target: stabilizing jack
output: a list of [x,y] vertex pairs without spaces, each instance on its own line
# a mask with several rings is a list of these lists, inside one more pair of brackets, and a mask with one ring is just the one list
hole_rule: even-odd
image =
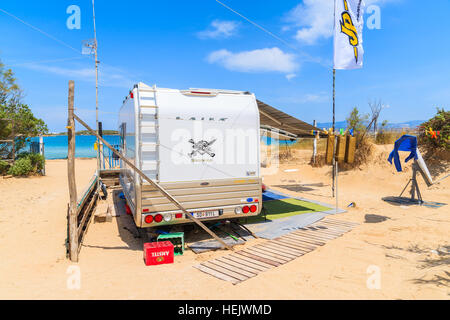
[[[419,166],[416,161],[415,161],[412,166],[412,177],[407,184],[399,196],[401,198],[403,194],[409,185],[410,184],[411,184],[411,188],[410,192],[411,196],[411,202],[416,202],[419,204],[423,204],[424,202],[422,198],[421,194],[417,180],[417,172],[421,172]],[[417,200],[416,197],[416,193],[417,195]]]

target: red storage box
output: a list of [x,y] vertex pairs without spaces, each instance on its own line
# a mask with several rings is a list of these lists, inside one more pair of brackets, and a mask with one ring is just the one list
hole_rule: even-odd
[[152,265],[169,264],[174,262],[174,248],[173,244],[169,241],[160,242],[144,243],[144,260],[146,265],[148,266]]

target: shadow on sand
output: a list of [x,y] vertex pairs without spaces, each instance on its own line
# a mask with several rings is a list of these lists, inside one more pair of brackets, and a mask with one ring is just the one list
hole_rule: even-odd
[[[96,248],[107,250],[128,250],[143,251],[143,243],[156,241],[157,235],[166,232],[184,232],[185,242],[188,246],[190,244],[213,239],[211,236],[198,226],[194,224],[190,224],[167,226],[163,226],[155,228],[138,228],[135,223],[132,216],[127,214],[125,207],[126,201],[120,198],[120,194],[122,193],[122,189],[109,190],[108,196],[113,198],[108,200],[112,208],[113,219],[117,224],[117,228],[120,238],[127,245],[114,247],[102,246],[84,245],[85,247]],[[216,234],[223,239],[231,238],[231,242],[235,241],[230,236],[230,234],[241,241],[246,241],[241,238],[249,236],[249,233],[235,224],[222,222],[217,227],[218,221],[210,221],[212,222],[202,221],[205,225],[216,233]]]
[[272,186],[294,192],[302,193],[300,192],[307,193],[313,195],[324,197],[324,195],[322,194],[311,193],[311,191],[317,191],[318,189],[312,187],[316,187],[320,188],[329,186],[323,183],[316,183],[314,184],[292,184],[278,185]]

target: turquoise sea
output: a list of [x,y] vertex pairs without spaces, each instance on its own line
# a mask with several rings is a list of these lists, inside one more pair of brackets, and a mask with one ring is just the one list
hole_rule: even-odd
[[[68,150],[68,136],[51,136],[49,137],[44,137],[45,155],[45,159],[66,159]],[[96,141],[96,136],[76,136],[76,158],[96,158],[96,151],[94,148],[94,144]],[[120,136],[111,136],[107,135],[103,137],[107,142],[113,145],[118,145]],[[39,142],[39,138],[32,138],[31,142],[34,141]],[[107,152],[105,150],[105,155]]]
[[[44,137],[45,153],[45,158],[50,160],[53,159],[66,159],[68,150],[68,136],[51,136],[49,137]],[[87,135],[85,136],[76,136],[76,158],[96,158],[96,152],[94,148],[94,144],[96,141],[96,136]],[[275,143],[279,143],[282,145],[288,144],[289,145],[296,143],[291,141],[281,141],[271,138],[261,139],[264,144],[270,145]],[[103,138],[112,145],[115,146],[119,145],[120,141],[120,136],[106,135]],[[39,138],[32,138],[31,141],[39,142]],[[105,155],[108,155],[109,149],[105,148]]]

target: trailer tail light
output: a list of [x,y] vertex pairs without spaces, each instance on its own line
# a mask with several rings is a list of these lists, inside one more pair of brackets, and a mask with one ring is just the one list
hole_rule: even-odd
[[248,206],[244,206],[242,210],[244,214],[245,212],[245,214],[249,213],[250,209]]
[[165,215],[164,213],[163,219],[164,217],[164,221],[169,222],[172,220],[172,214],[168,213],[166,213]]
[[253,205],[250,207],[250,211],[253,213],[255,213],[257,210],[257,206],[255,205]]
[[153,222],[153,216],[151,215],[147,215],[145,218],[145,223],[150,224]]
[[181,93],[185,95],[198,96],[210,96],[214,97],[218,95],[218,93],[216,92],[205,91],[195,90],[182,90]]
[[163,218],[164,217],[160,214],[158,214],[154,217],[154,221],[158,223],[162,222]]
[[179,219],[183,218],[183,214],[181,213],[179,213],[175,215],[176,220],[177,219]]

